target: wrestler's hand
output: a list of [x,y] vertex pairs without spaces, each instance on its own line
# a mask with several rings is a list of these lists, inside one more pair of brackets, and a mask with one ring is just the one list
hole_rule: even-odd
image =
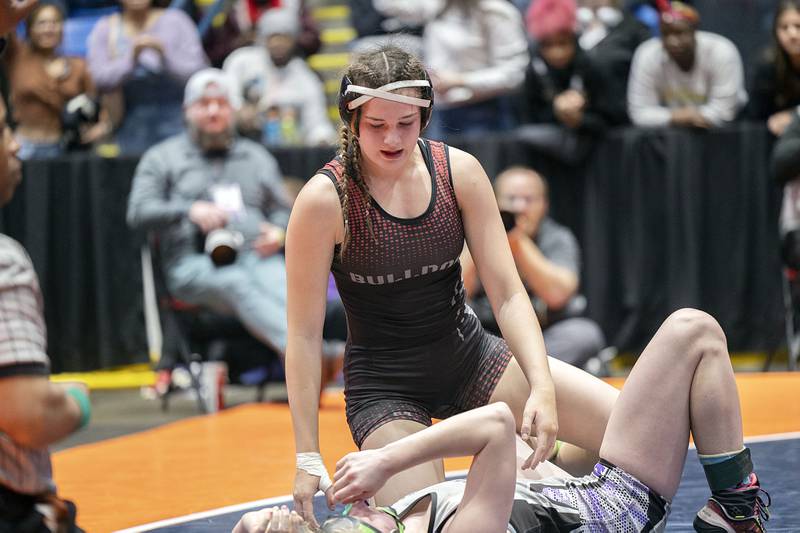
[[303,533],[309,531],[300,515],[294,511],[290,511],[285,505],[280,508],[276,507],[266,508],[260,510],[247,513],[243,516],[235,526],[232,533]]
[[547,458],[554,445],[558,429],[555,395],[554,388],[538,386],[534,388],[526,403],[524,410],[520,434],[523,440],[529,441],[533,445],[533,440],[529,438],[535,434],[534,452],[522,465],[522,469],[534,468]]
[[384,485],[391,473],[387,467],[382,455],[378,450],[366,450],[358,452],[350,453],[345,456],[337,463],[334,478],[334,501],[345,504],[352,503],[370,498]]
[[[293,495],[294,501],[294,507],[297,512],[313,529],[317,529],[319,525],[316,520],[313,509],[313,498],[319,489],[319,485],[320,477],[314,476],[303,470],[297,468],[296,473]],[[333,487],[329,487],[325,494],[328,507],[333,509]]]

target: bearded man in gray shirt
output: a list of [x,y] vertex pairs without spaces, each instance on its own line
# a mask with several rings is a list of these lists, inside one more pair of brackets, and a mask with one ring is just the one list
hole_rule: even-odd
[[[241,103],[233,83],[222,70],[205,69],[192,76],[186,86],[183,106],[188,131],[152,147],[143,156],[136,170],[129,199],[127,218],[131,227],[155,232],[158,237],[167,286],[173,296],[185,302],[237,317],[254,337],[282,354],[286,346],[286,280],[284,259],[281,252],[289,211],[279,168],[275,160],[261,145],[236,136],[234,126],[235,111]],[[221,236],[235,242],[239,253],[217,262],[205,249]]]

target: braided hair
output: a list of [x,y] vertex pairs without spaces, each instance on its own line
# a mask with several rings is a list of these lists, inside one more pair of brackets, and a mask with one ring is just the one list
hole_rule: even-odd
[[[377,88],[395,81],[427,79],[427,74],[422,63],[417,57],[394,45],[385,45],[357,55],[345,71],[344,76],[353,84],[371,88]],[[361,171],[361,153],[358,139],[361,108],[357,108],[350,116],[350,123],[343,123],[340,132],[339,155],[344,166],[340,194],[340,200],[343,214],[345,236],[339,253],[342,257],[349,241],[350,229],[348,212],[350,200],[348,190],[351,180],[362,193],[362,205],[358,207],[364,210],[367,225],[371,238],[377,242],[372,223],[372,215],[373,207],[370,201],[369,188]],[[424,128],[430,110],[421,110]]]

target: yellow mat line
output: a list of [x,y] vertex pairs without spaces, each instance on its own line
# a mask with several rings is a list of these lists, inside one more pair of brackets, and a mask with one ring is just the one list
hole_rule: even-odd
[[51,381],[58,382],[78,381],[86,383],[90,389],[112,389],[135,388],[153,385],[155,378],[155,374],[149,365],[144,363],[109,369],[78,373],[63,373],[51,375]]
[[[55,382],[79,381],[85,383],[92,389],[113,389],[134,388],[153,385],[155,378],[155,374],[149,364],[141,363],[114,368],[87,372],[53,374],[50,379]],[[731,355],[732,363],[736,371],[750,371],[754,369],[760,370],[766,361],[767,354],[756,352],[738,352]],[[631,353],[623,353],[609,363],[613,374],[626,374],[635,362],[635,355]],[[785,354],[779,352],[775,358],[775,363],[779,365],[785,363]],[[333,106],[330,110],[332,118],[338,119],[338,110]]]

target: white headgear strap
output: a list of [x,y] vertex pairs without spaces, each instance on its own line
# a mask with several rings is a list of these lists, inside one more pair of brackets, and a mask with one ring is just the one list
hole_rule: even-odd
[[431,100],[402,95],[390,92],[401,88],[420,87],[431,87],[430,81],[426,80],[403,80],[384,85],[376,89],[354,85],[348,85],[345,91],[345,94],[353,92],[364,95],[357,98],[348,104],[348,109],[352,110],[364,104],[373,98],[379,98],[426,108],[430,106]]

